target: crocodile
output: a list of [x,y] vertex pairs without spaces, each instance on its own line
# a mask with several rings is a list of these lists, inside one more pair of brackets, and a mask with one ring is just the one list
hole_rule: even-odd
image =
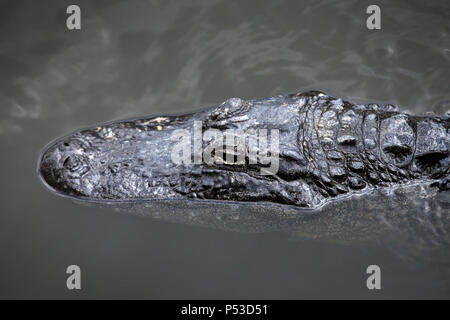
[[[76,131],[53,142],[43,151],[38,164],[39,174],[46,185],[54,192],[80,200],[107,201],[195,200],[285,205],[314,211],[333,201],[367,193],[380,188],[390,188],[404,184],[424,183],[431,188],[449,190],[449,161],[450,121],[448,116],[414,115],[399,112],[398,108],[390,104],[357,104],[334,97],[320,91],[309,91],[266,98],[247,100],[232,98],[217,106],[188,114],[152,117],[111,122]],[[195,137],[195,125],[203,132],[232,132],[231,148],[210,148],[215,136]],[[184,162],[174,161],[174,149],[182,142],[191,150],[198,149],[200,153],[184,156]],[[266,141],[251,144],[249,132],[267,133]],[[270,153],[277,169],[267,173],[274,163],[262,162],[263,155],[267,158]],[[191,134],[182,141],[175,136],[180,130]],[[275,145],[277,150],[270,150]]]
[[40,179],[52,192],[80,203],[167,221],[238,232],[283,231],[295,237],[357,243],[373,240],[410,245],[441,248],[450,246],[450,224],[449,157],[450,120],[448,116],[405,114],[392,105],[376,103],[357,104],[334,97],[320,91],[307,91],[267,98],[247,100],[232,98],[217,106],[203,109],[193,113],[114,121],[75,131],[48,144],[40,155],[37,168]]

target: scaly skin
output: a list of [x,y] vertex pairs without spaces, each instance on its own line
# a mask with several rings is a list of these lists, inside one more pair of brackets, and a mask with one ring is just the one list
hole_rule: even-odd
[[[109,201],[131,201],[167,199],[193,199],[285,204],[302,208],[317,209],[327,202],[356,194],[367,193],[377,188],[388,188],[400,184],[423,182],[443,190],[448,190],[450,123],[449,117],[417,116],[400,113],[391,105],[356,105],[317,91],[302,93],[253,100],[229,99],[219,106],[203,111],[186,115],[119,121],[77,131],[54,142],[46,148],[39,162],[39,171],[42,178],[53,191],[82,200]],[[207,163],[177,164],[172,161],[171,155],[175,142],[170,139],[176,129],[192,130],[194,121],[202,121],[203,129],[240,129],[244,132],[260,129],[279,129],[279,168],[275,175],[261,175],[261,169],[269,165],[250,164],[248,147],[246,151],[244,163]],[[218,154],[216,158],[222,159],[226,155]]]

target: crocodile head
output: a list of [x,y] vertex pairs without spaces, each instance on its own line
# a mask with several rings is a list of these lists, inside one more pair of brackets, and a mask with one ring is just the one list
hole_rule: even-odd
[[354,105],[318,92],[306,93],[245,101],[237,98],[229,99],[219,106],[192,114],[113,122],[92,128],[77,131],[52,143],[43,153],[38,166],[40,175],[49,187],[60,194],[87,200],[106,201],[169,199],[198,199],[254,202],[263,201],[315,209],[329,200],[353,193],[361,193],[379,186],[389,186],[419,179],[441,179],[449,174],[449,119],[409,116],[387,108]]
[[299,98],[293,96],[247,101],[236,98],[229,99],[219,106],[194,114],[152,118],[115,122],[77,131],[53,142],[42,153],[38,166],[39,174],[47,186],[57,193],[81,199],[96,200],[141,200],[182,198],[249,201],[268,201],[294,203],[299,201],[312,202],[307,196],[300,199],[298,189],[308,187],[298,178],[306,172],[306,160],[296,147],[297,134],[299,125]]

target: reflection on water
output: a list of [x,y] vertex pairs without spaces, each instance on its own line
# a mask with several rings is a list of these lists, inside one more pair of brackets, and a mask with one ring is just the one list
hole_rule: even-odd
[[[111,209],[81,206],[49,194],[36,178],[35,167],[39,151],[49,141],[74,129],[113,119],[193,110],[217,103],[231,97],[255,98],[313,88],[352,100],[394,102],[404,111],[446,113],[450,108],[448,84],[450,73],[450,5],[444,1],[377,1],[382,10],[382,31],[370,31],[365,28],[365,9],[371,3],[363,1],[278,1],[263,5],[260,1],[100,1],[77,1],[82,10],[82,31],[65,30],[65,9],[68,4],[63,1],[14,1],[0,3],[0,142],[4,151],[2,159],[0,246],[3,255],[0,280],[0,297],[75,297],[64,289],[66,266],[79,263],[83,271],[83,291],[76,297],[129,298],[210,298],[425,297],[450,297],[449,269],[446,245],[439,243],[445,253],[417,255],[390,244],[389,236],[379,242],[341,241],[320,241],[311,239],[324,224],[304,225],[301,235],[273,228],[264,233],[253,234],[163,222],[115,213]],[[405,197],[403,211],[406,222],[397,226],[413,237],[419,232],[426,242],[448,242],[447,227],[436,222],[446,221],[448,198],[441,194],[438,199],[421,200]],[[375,293],[366,290],[365,267],[377,263],[382,269],[383,291]],[[396,202],[378,201],[374,211],[380,220],[397,207]],[[354,200],[344,212],[363,217],[368,207]],[[269,227],[288,220],[272,219]],[[330,216],[338,211],[330,209],[323,213]],[[217,210],[217,216],[226,215],[225,210]],[[185,210],[194,215],[200,210]]]
[[289,234],[292,239],[303,240],[312,239],[330,243],[337,243],[347,246],[361,246],[377,243],[387,248],[400,250],[416,259],[431,259],[435,262],[440,259],[449,259],[448,251],[450,244],[450,217],[447,213],[450,207],[450,196],[448,192],[441,192],[424,184],[410,184],[389,189],[379,189],[367,194],[356,194],[339,201],[331,201],[320,208],[315,210],[264,202],[259,203],[205,200],[102,201],[77,199],[70,197],[76,204],[100,207],[153,219],[234,232],[250,233],[281,232]]

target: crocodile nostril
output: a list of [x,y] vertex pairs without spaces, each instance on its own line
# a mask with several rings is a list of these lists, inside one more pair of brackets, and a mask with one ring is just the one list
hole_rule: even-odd
[[75,155],[70,155],[72,156],[67,156],[63,162],[62,166],[66,171],[72,175],[78,176],[82,176],[89,171],[89,167],[87,163],[81,158]]
[[64,160],[63,165],[63,167],[67,167],[68,166],[70,157],[68,157]]

